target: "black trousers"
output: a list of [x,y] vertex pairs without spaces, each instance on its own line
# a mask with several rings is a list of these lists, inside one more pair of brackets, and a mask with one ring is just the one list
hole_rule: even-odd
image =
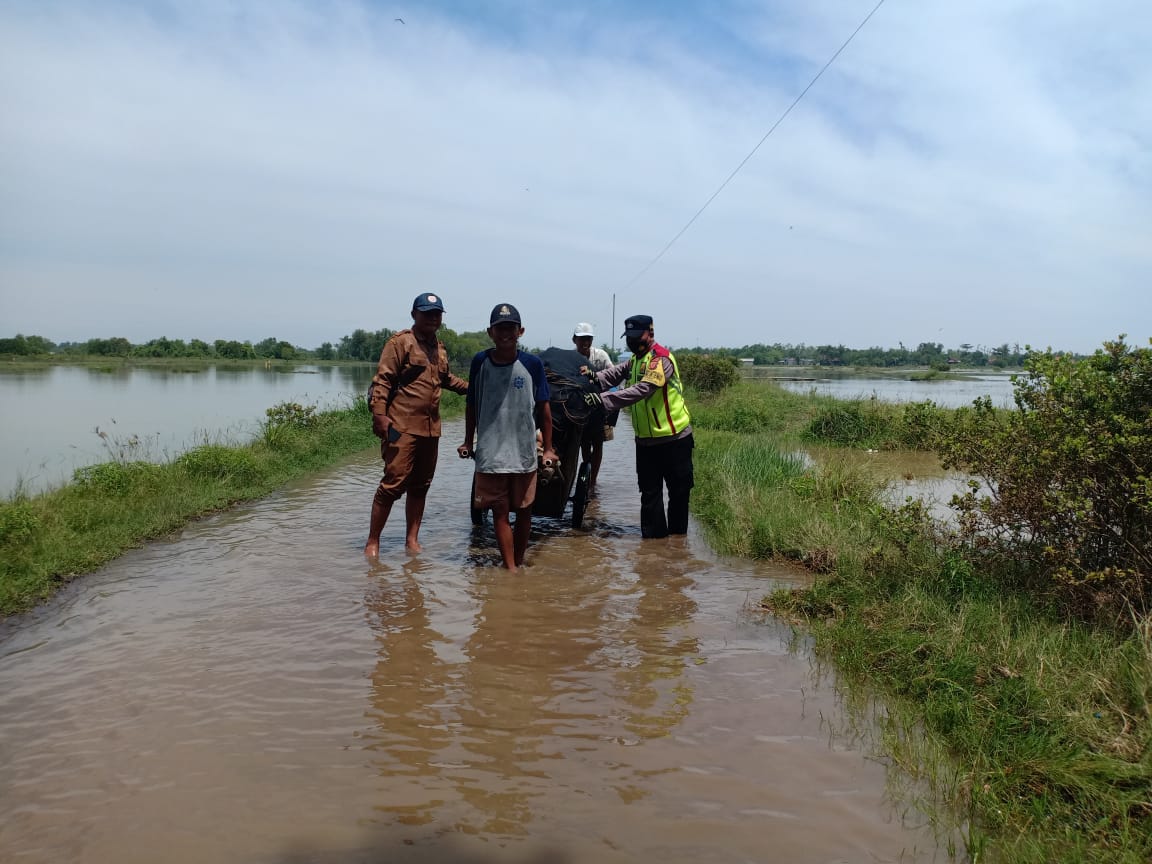
[[[661,538],[670,535],[687,534],[690,492],[694,484],[692,453],[694,446],[693,436],[689,435],[680,439],[671,439],[664,443],[647,445],[636,444],[636,465],[641,502],[641,530],[643,538]],[[667,517],[665,513],[663,495],[665,484],[668,491]]]

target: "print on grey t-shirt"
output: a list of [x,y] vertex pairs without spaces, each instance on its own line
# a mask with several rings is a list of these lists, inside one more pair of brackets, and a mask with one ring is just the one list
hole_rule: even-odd
[[497,365],[488,358],[480,365],[478,387],[474,384],[478,398],[476,405],[477,439],[475,451],[476,470],[481,473],[528,473],[537,469],[535,422],[535,387],[530,373],[518,359],[507,365]]

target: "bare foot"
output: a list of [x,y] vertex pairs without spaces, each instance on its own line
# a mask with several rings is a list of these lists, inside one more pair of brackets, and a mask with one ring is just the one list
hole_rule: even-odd
[[405,548],[407,553],[412,554],[417,554],[422,552],[422,545],[417,541],[406,541]]
[[379,540],[368,540],[364,548],[364,556],[372,558],[377,558],[379,554]]

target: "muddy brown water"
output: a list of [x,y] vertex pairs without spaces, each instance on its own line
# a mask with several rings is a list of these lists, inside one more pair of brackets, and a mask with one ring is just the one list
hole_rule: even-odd
[[176,537],[149,545],[78,581],[54,601],[0,628],[0,860],[7,862],[268,862],[274,864],[357,862],[771,862],[911,862],[948,860],[929,831],[887,796],[887,770],[847,728],[833,679],[815,672],[805,649],[789,650],[790,628],[758,614],[755,602],[771,588],[804,578],[791,571],[716,557],[696,531],[681,540],[640,541],[631,443],[623,420],[618,440],[608,443],[599,499],[591,504],[583,532],[539,521],[525,572],[513,576],[500,569],[490,527],[473,530],[466,505],[471,465],[453,458],[460,425],[448,423],[423,533],[424,554],[404,555],[402,519],[386,527],[380,563],[367,563],[360,551],[379,463],[371,454],[259,502],[194,523]]

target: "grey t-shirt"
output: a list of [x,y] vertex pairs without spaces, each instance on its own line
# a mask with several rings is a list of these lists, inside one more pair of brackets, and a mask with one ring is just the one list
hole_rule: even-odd
[[482,351],[473,358],[470,371],[467,402],[473,408],[476,421],[475,466],[478,473],[528,473],[536,470],[537,462],[535,409],[537,402],[547,401],[551,396],[542,362],[534,355],[519,350],[512,363],[500,364],[493,361],[489,351]]

